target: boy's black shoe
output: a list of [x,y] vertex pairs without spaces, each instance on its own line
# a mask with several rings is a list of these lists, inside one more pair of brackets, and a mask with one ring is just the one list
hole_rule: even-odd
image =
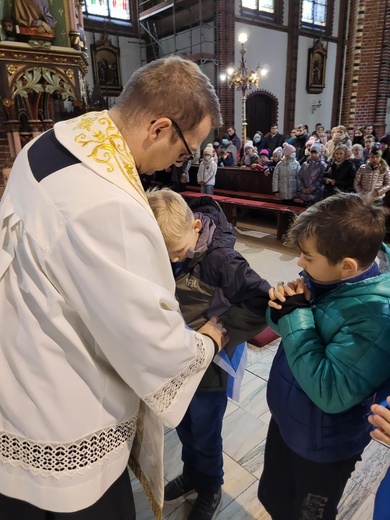
[[187,479],[182,475],[180,475],[167,484],[164,489],[164,502],[171,503],[181,498],[185,499],[184,498],[189,495],[195,492],[194,487],[191,481]]
[[220,509],[222,500],[222,493],[220,488],[218,492],[205,494],[205,493],[198,494],[198,496],[195,502],[192,510],[188,517],[188,520],[214,520],[216,517]]

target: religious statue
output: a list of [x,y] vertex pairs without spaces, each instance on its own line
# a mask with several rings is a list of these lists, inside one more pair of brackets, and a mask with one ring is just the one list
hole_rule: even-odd
[[14,18],[20,27],[35,28],[39,34],[43,35],[46,33],[53,34],[56,21],[51,14],[48,5],[48,0],[14,0],[12,14]]

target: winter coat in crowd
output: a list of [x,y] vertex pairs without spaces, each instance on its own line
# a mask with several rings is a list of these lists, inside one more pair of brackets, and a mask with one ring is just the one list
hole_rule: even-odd
[[279,193],[280,200],[289,200],[294,199],[297,195],[297,176],[300,169],[299,163],[294,156],[285,156],[276,166],[273,173],[272,186],[272,191],[275,193]]
[[315,160],[309,160],[303,163],[297,177],[297,189],[299,198],[306,203],[311,204],[321,200],[323,195],[323,179],[326,169],[326,164],[323,158],[320,155],[319,158]]

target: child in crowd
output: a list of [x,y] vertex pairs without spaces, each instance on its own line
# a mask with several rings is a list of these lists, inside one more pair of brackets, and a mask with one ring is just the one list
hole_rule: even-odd
[[269,151],[266,149],[264,149],[260,151],[259,156],[259,162],[252,165],[251,164],[251,169],[256,171],[260,171],[264,173],[266,176],[269,175]]
[[296,138],[297,134],[297,130],[294,128],[293,128],[290,133],[290,136],[288,140],[287,141],[288,144],[291,144],[294,139]]
[[285,204],[292,204],[297,194],[297,176],[300,169],[299,163],[295,157],[295,147],[288,143],[284,143],[282,148],[284,156],[275,168],[272,180],[272,189],[275,195]]
[[[222,166],[236,166],[238,158],[238,151],[235,145],[230,141],[230,137],[228,133],[227,133],[222,136],[221,144],[217,151],[219,158],[222,159],[223,164],[219,164]],[[226,159],[230,164],[225,164]]]
[[288,232],[288,243],[299,248],[302,253],[297,265],[302,269],[301,278],[285,286],[281,281],[275,290],[271,289],[271,326],[281,334],[282,340],[274,360],[269,377],[267,396],[271,417],[265,448],[264,469],[259,484],[259,498],[272,518],[294,520],[310,519],[335,520],[337,513],[337,506],[348,480],[370,439],[367,417],[375,392],[390,379],[390,271],[380,275],[375,259],[380,248],[389,256],[390,250],[382,243],[385,233],[385,213],[382,207],[353,193],[339,193],[312,206],[298,216]]
[[320,124],[317,128],[317,133],[319,140],[322,145],[326,145],[328,138],[328,137],[323,126],[321,125]]
[[217,164],[214,160],[214,152],[213,145],[209,143],[204,150],[203,155],[203,159],[200,164],[198,170],[197,176],[197,180],[201,187],[201,193],[213,194],[214,192],[215,179],[217,171]]
[[382,153],[380,149],[376,147],[373,147],[370,152],[369,160],[359,168],[354,180],[354,188],[357,193],[371,196],[374,198],[383,198],[390,189],[390,171],[388,165],[382,158]]
[[368,135],[364,137],[364,141],[363,158],[363,163],[365,164],[369,158],[371,149],[374,147],[375,143],[375,139],[373,135]]
[[352,151],[342,144],[338,144],[335,148],[332,155],[332,161],[324,177],[324,198],[328,197],[334,194],[336,190],[347,192],[351,192],[354,191],[354,181],[356,173],[355,167],[351,159]]
[[233,166],[234,162],[232,153],[228,151],[226,147],[224,145],[220,145],[217,151],[218,155],[218,165],[222,167],[226,167]]
[[310,149],[310,155],[307,161],[303,163],[297,177],[297,190],[298,196],[306,205],[310,205],[322,199],[323,193],[323,177],[326,170],[326,164],[321,155],[321,143],[313,143]]
[[[278,147],[273,151],[271,160],[268,164],[268,172],[269,174],[273,174],[276,166],[281,160],[283,156],[283,151],[282,147]],[[266,171],[265,174],[267,173]]]
[[364,144],[364,129],[362,128],[356,128],[353,133],[352,144],[359,144],[363,146]]
[[351,160],[354,165],[356,171],[359,171],[358,170],[363,163],[363,147],[361,144],[357,143],[352,145],[352,149],[351,150],[352,154],[351,156]]
[[381,137],[379,142],[381,146],[383,160],[385,160],[389,167],[390,165],[390,133],[388,133]]
[[[261,331],[265,326],[265,312],[267,308],[269,284],[253,271],[245,260],[234,248],[235,239],[232,229],[219,205],[208,196],[191,201],[192,211],[181,196],[168,190],[148,192],[149,202],[162,232],[173,267],[176,281],[176,295],[185,320],[190,327],[197,329],[211,317],[217,315],[226,328],[230,339],[224,351],[233,355],[235,346]],[[203,378],[177,431],[182,444],[183,473],[165,486],[165,502],[174,502],[196,491],[198,496],[193,509],[188,520],[209,520],[216,517],[221,501],[221,486],[223,482],[222,421],[227,404],[226,387],[227,373],[212,362]]]
[[306,141],[304,155],[299,161],[301,165],[310,158],[310,151],[313,144],[318,142],[320,146],[321,153],[322,155],[322,146],[318,138],[317,138],[312,134],[307,142]]
[[255,151],[256,151],[258,155],[263,148],[263,134],[259,131],[258,131],[254,134],[253,141],[255,147]]
[[338,143],[336,144],[343,144],[349,149],[353,148],[352,147],[352,142],[350,138],[346,127],[341,125],[337,127],[335,135],[335,138],[338,138]]
[[246,167],[250,167],[254,164],[257,164],[259,161],[259,157],[254,146],[252,141],[247,141],[244,146],[244,153],[240,162],[241,166],[241,167],[245,168]]
[[337,145],[342,144],[346,145],[348,149],[352,149],[352,143],[347,132],[347,128],[341,125],[331,129],[332,138],[325,147],[324,151],[324,155],[328,160],[332,157],[334,149]]

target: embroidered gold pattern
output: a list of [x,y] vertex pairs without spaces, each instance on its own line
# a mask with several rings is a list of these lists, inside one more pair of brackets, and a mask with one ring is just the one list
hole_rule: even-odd
[[[106,110],[100,113],[87,114],[78,119],[77,123],[72,130],[85,130],[86,132],[77,134],[75,138],[75,142],[83,147],[93,148],[91,152],[88,156],[92,158],[95,162],[106,165],[106,172],[110,174],[119,171],[130,185],[146,200],[146,196],[139,177],[134,161],[133,157],[123,137],[113,122],[108,116]],[[74,123],[74,121],[69,121],[69,123]]]
[[157,520],[162,520],[162,509],[159,505],[155,499],[153,495],[147,479],[140,466],[132,456],[129,460],[129,465],[131,469],[140,482],[146,494],[150,504],[152,510]]

